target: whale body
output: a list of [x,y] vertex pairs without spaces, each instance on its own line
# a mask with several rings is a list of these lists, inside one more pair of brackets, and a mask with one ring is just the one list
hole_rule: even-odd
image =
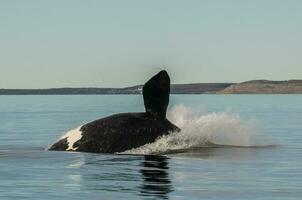
[[163,70],[154,76],[143,85],[143,96],[145,108],[145,112],[135,113],[124,113],[112,115],[89,123],[70,131],[50,147],[48,150],[67,151],[91,152],[96,153],[112,153],[121,152],[142,146],[153,142],[161,136],[181,130],[166,118],[166,113],[169,101],[170,89],[170,79],[168,73]]

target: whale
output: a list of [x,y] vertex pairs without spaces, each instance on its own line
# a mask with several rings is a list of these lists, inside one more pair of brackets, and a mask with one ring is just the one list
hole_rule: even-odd
[[59,139],[59,140],[49,147],[49,150],[54,151],[73,151],[80,152],[103,153],[119,153],[142,146],[146,144],[155,142],[159,137],[175,132],[179,132],[180,130],[177,126],[171,123],[166,117],[167,108],[169,103],[170,87],[170,78],[168,74],[165,70],[162,70],[146,82],[143,86],[142,90],[145,112],[115,114],[107,117],[96,120],[81,126],[68,132]]

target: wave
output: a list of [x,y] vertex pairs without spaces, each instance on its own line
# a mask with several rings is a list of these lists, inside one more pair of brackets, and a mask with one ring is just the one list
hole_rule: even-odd
[[249,120],[241,118],[238,114],[231,114],[227,112],[215,113],[217,112],[209,113],[200,113],[197,111],[183,105],[176,105],[168,112],[167,117],[170,121],[177,125],[182,130],[179,132],[174,132],[161,137],[154,142],[140,147],[123,152],[123,154],[160,154],[186,151],[192,149],[211,147],[250,147],[248,148],[257,147],[267,147],[274,146],[266,136],[262,135],[256,120]]

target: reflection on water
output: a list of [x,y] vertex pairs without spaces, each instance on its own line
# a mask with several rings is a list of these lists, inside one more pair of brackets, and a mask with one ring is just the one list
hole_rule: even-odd
[[[65,153],[67,163],[65,171],[69,181],[64,187],[69,187],[70,190],[75,191],[83,190],[97,198],[102,197],[106,199],[119,199],[126,195],[139,195],[143,198],[160,199],[169,199],[171,192],[175,190],[176,185],[172,185],[171,174],[169,164],[171,162],[175,163],[179,166],[186,166],[188,158],[193,164],[192,158],[198,158],[199,162],[204,162],[199,159],[218,161],[229,163],[247,162],[259,157],[259,151],[261,150],[261,155],[267,154],[270,149],[266,151],[260,149],[234,148],[203,148],[169,155],[169,157],[165,156],[147,155],[143,156],[123,155],[85,154],[87,153]],[[208,177],[209,180],[215,179],[222,179],[227,176],[224,169],[222,170],[223,176],[219,172],[217,176],[214,174],[203,173],[206,167],[200,168],[196,165],[192,164],[192,169],[199,169],[198,176],[202,174],[203,178]],[[180,168],[174,177],[173,182],[182,181],[188,181],[187,177],[194,173]],[[232,172],[230,176],[235,176]],[[60,155],[64,153],[56,153]],[[53,154],[55,152],[48,152]],[[179,157],[181,159],[174,159]],[[189,184],[193,186],[194,184]]]
[[108,198],[111,197],[110,193],[113,192],[120,192],[120,191],[133,193],[137,191],[133,190],[135,187],[135,183],[140,182],[140,176],[137,166],[140,162],[142,158],[137,156],[120,156],[89,154],[85,154],[85,163],[81,171],[84,179],[83,184],[86,190],[93,191],[103,191],[102,197],[109,195]]
[[169,158],[165,156],[131,156],[125,155],[123,156],[95,154],[76,153],[74,154],[69,154],[73,156],[73,160],[65,167],[69,171],[68,176],[69,182],[67,186],[74,190],[83,190],[92,192],[94,197],[101,197],[107,199],[118,199],[123,198],[123,195],[130,194],[138,194],[142,197],[156,199],[168,199],[168,195],[172,190],[172,183],[169,176],[168,169],[169,171],[168,160]]
[[164,156],[155,156],[147,155],[149,156],[144,156],[144,159],[141,164],[142,165],[142,169],[140,171],[143,176],[143,182],[141,186],[141,195],[144,196],[152,196],[157,198],[168,199],[168,193],[172,191],[172,186],[171,181],[169,177],[168,170],[169,169],[168,164],[168,158]]

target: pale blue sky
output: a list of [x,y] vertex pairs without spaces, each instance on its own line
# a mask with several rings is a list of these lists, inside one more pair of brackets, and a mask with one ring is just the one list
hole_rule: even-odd
[[167,69],[174,83],[205,82],[237,82],[254,79],[270,79],[277,80],[302,78],[302,0],[139,0],[25,0],[0,0],[0,88],[33,88],[94,86],[99,87],[112,87],[127,86],[142,83],[151,75],[161,69]]

